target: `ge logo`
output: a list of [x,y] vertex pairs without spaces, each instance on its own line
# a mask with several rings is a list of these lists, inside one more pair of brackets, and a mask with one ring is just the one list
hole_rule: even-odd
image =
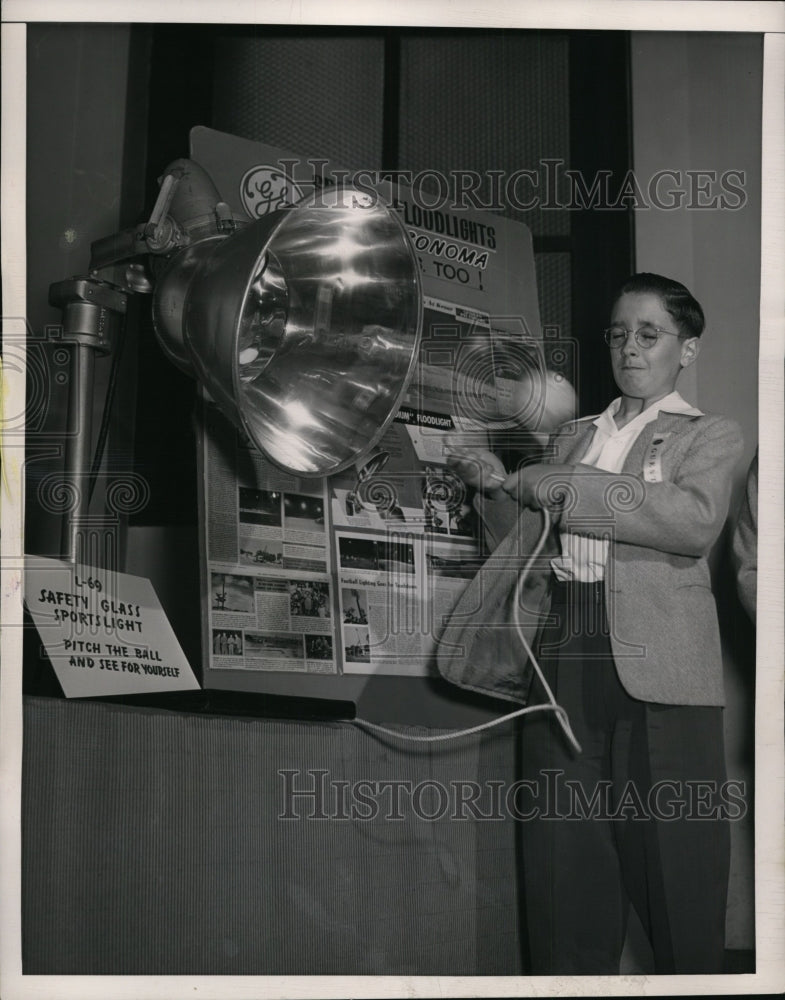
[[290,207],[304,196],[297,184],[280,169],[272,166],[260,165],[252,168],[246,172],[241,181],[240,192],[243,205],[248,215],[254,218],[260,218],[274,211]]

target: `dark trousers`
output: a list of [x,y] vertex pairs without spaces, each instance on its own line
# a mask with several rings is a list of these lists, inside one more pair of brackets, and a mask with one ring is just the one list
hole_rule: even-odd
[[[583,753],[574,752],[550,711],[526,716],[521,726],[522,770],[537,816],[521,802],[522,879],[531,974],[618,974],[629,904],[633,904],[652,944],[657,973],[713,973],[722,971],[730,846],[724,750],[722,709],[712,707],[673,706],[637,701],[623,690],[613,661],[601,584],[555,584],[551,611],[557,622],[543,631],[538,660],[559,704],[565,708]],[[546,701],[540,682],[534,678],[531,702]]]

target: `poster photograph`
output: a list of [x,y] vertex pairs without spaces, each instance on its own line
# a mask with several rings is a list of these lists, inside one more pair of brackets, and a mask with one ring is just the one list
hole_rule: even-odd
[[785,292],[785,6],[779,2],[507,2],[300,3],[5,0],[2,9],[0,492],[0,775],[0,993],[5,999],[775,995],[785,991],[785,662],[783,637]]

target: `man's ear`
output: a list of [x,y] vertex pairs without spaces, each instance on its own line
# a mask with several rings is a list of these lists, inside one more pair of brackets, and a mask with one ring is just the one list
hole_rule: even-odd
[[700,340],[695,336],[684,341],[682,347],[680,363],[682,368],[689,367],[696,359],[700,350]]

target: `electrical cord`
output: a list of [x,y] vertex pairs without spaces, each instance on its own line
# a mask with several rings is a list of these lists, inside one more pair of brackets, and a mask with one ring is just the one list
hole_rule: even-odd
[[548,700],[544,703],[525,707],[492,720],[475,726],[442,734],[420,735],[405,734],[357,717],[352,721],[362,728],[382,733],[410,742],[435,743],[464,737],[491,728],[527,714],[539,711],[553,711],[567,738],[577,752],[581,753],[582,749],[571,727],[567,713],[556,701],[552,691],[545,678],[538,662],[525,636],[520,616],[520,597],[522,587],[535,561],[541,552],[551,528],[551,520],[549,512],[543,508],[543,528],[536,545],[517,581],[513,602],[514,623],[520,640],[544,689]]

